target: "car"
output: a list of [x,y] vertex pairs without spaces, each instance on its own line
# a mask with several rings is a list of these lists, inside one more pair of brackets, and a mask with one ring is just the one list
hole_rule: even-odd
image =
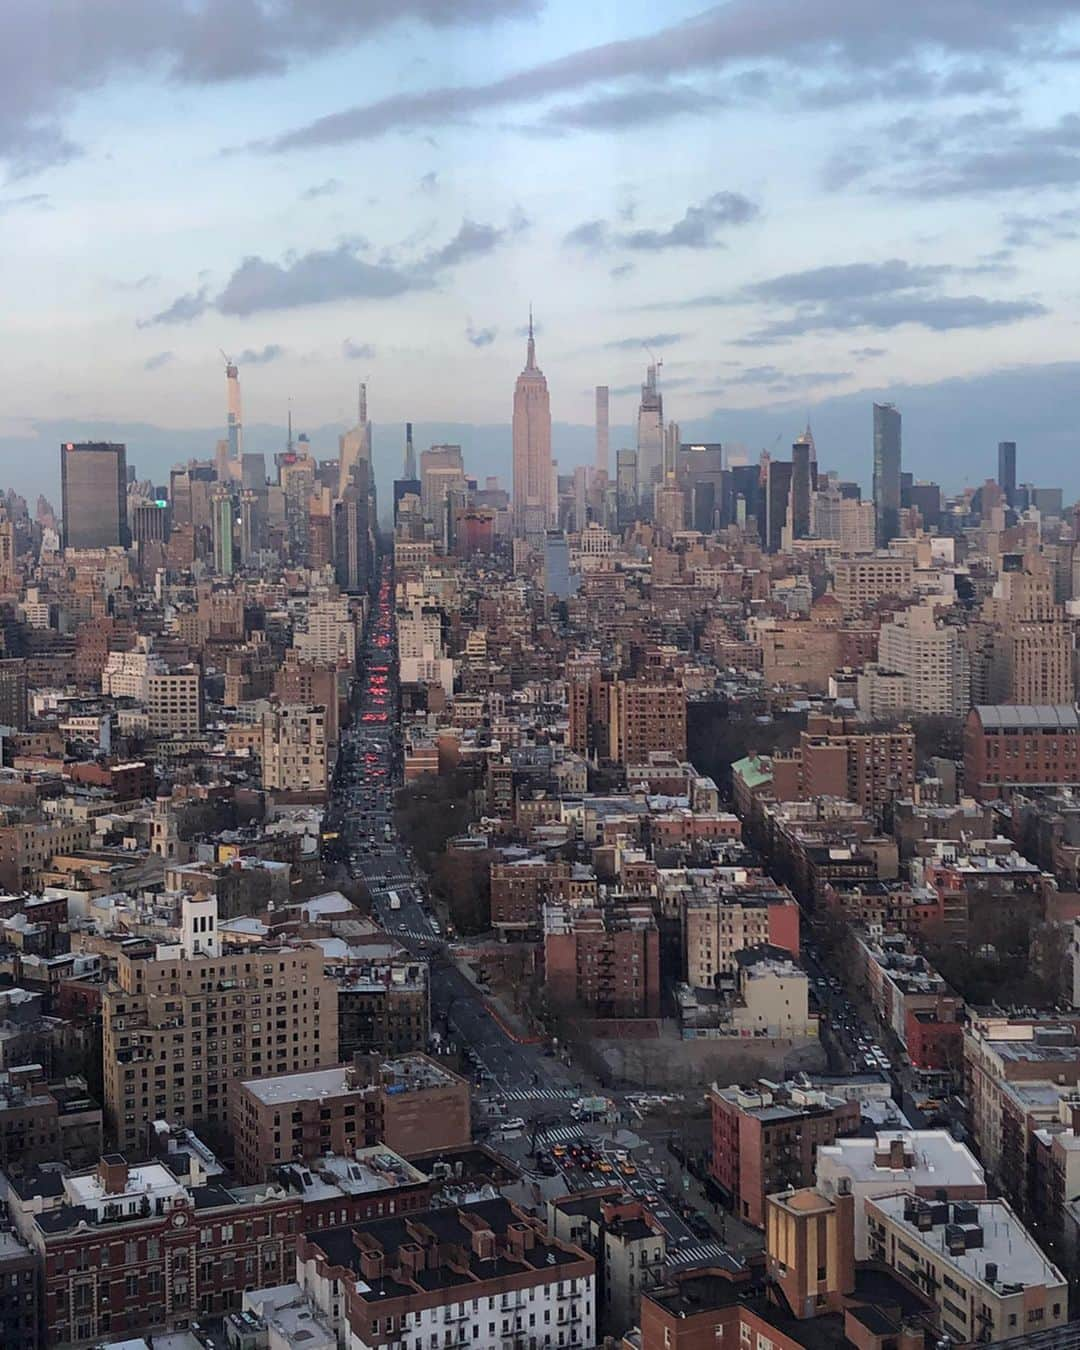
[[601,1160],[596,1166],[596,1170],[605,1175],[611,1175],[614,1171],[613,1166],[605,1160]]
[[567,1147],[561,1144],[555,1144],[551,1150],[552,1156],[558,1159],[566,1158],[567,1154]]
[[628,1177],[635,1177],[637,1174],[637,1168],[631,1161],[626,1161],[619,1164],[619,1170],[622,1175]]

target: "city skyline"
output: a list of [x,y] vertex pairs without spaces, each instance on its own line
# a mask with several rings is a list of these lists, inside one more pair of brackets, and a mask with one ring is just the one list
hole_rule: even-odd
[[1080,0],[676,0],[579,6],[563,0],[0,0],[0,246],[7,249],[0,466],[0,1341],[15,1350],[336,1350],[938,1349],[978,1344],[1080,1350],[1080,489],[1070,252],[1080,238],[1080,121],[1071,78],[1080,59]]
[[[165,431],[218,425],[218,348],[243,368],[249,421],[284,422],[288,396],[308,428],[348,420],[357,375],[368,381],[386,424],[452,422],[481,427],[508,423],[503,392],[518,370],[525,305],[542,277],[542,336],[555,424],[591,425],[595,385],[611,387],[613,428],[631,422],[649,349],[662,358],[668,413],[704,441],[744,441],[752,451],[846,397],[907,404],[912,390],[958,417],[989,388],[1019,424],[994,428],[988,441],[1015,439],[1060,479],[1071,462],[1071,420],[1041,393],[1076,340],[1071,311],[1057,287],[1077,226],[1072,197],[1080,172],[1068,111],[1075,21],[1067,4],[993,5],[972,25],[960,0],[875,17],[871,32],[849,2],[812,16],[790,1],[668,6],[662,18],[638,0],[583,17],[562,1],[488,0],[355,14],[326,0],[301,24],[298,5],[258,6],[251,30],[223,10],[211,45],[187,6],[158,4],[118,41],[112,13],[62,25],[45,4],[8,23],[11,105],[0,109],[0,151],[9,175],[0,199],[0,230],[19,253],[0,350],[13,392],[0,425],[0,454],[19,456],[40,423],[68,422],[60,436],[95,436],[93,422],[150,423]],[[980,436],[947,431],[954,460],[974,481],[984,453]],[[777,430],[757,440],[742,429],[768,418]],[[1009,74],[1019,58],[1033,75],[1020,90]],[[37,61],[45,24],[51,61]]]
[[[227,455],[231,438],[230,413],[213,426],[173,429],[108,420],[84,422],[40,422],[28,437],[0,438],[0,460],[9,456],[17,462],[8,481],[25,496],[59,496],[61,487],[51,448],[57,437],[86,441],[119,441],[127,444],[129,461],[144,480],[160,480],[177,462],[214,457],[215,444]],[[915,414],[905,425],[904,469],[918,481],[938,481],[947,493],[976,488],[999,472],[1001,440],[990,440],[1001,426],[1013,427],[1015,418],[1008,408],[975,398],[962,407],[978,429],[970,459],[957,466],[950,451],[951,472],[943,474],[940,446],[955,443],[957,416],[942,411],[931,395],[912,389],[900,412]],[[491,475],[512,486],[512,417],[503,422],[484,425],[446,422],[366,421],[374,478],[387,487],[401,472],[403,450],[410,427],[417,445],[461,443],[467,472],[479,480]],[[836,470],[842,478],[860,483],[867,497],[873,497],[874,436],[871,415],[878,399],[865,403],[859,394],[814,405],[813,421],[825,450],[822,467]],[[683,444],[722,443],[735,461],[756,462],[764,451],[774,455],[802,435],[796,411],[749,410],[736,410],[729,423],[737,435],[722,442],[710,438],[714,424],[693,418],[679,423]],[[280,426],[261,420],[243,425],[244,446],[268,459],[291,444],[295,433],[308,435],[311,449],[319,459],[336,458],[343,438],[355,433],[356,415],[307,429],[294,423],[290,399],[287,418]],[[1080,493],[1080,478],[1071,462],[1062,464],[1040,452],[1038,433],[1033,440],[1012,441],[1017,482],[1062,483],[1067,497],[1073,480]],[[575,466],[591,466],[596,453],[596,423],[569,424],[552,421],[552,457],[560,474],[572,474]],[[634,448],[639,433],[636,421],[643,385],[638,385],[632,419],[609,423],[610,449]],[[1063,364],[1036,386],[1037,411],[1043,414],[1074,368]],[[230,375],[226,368],[227,399],[239,394],[237,377]],[[1016,402],[1008,384],[1002,389],[1002,405]],[[366,399],[366,382],[360,382],[361,399]],[[220,380],[220,362],[212,375]]]

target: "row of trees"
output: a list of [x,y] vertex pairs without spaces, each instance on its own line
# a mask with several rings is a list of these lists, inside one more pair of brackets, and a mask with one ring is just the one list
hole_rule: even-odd
[[441,776],[425,775],[404,787],[398,794],[395,810],[396,825],[402,841],[413,850],[422,869],[429,876],[433,894],[446,905],[450,920],[460,934],[472,936],[490,929],[490,866],[493,854],[487,850],[448,850],[447,846],[454,837],[465,832],[476,816],[472,781],[469,775],[458,772]]

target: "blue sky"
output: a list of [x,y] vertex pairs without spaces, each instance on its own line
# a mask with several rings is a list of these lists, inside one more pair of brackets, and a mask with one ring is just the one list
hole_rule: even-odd
[[[557,421],[587,423],[596,382],[613,386],[613,422],[630,423],[649,342],[662,358],[667,411],[695,434],[765,444],[798,430],[808,411],[827,430],[834,412],[898,389],[941,426],[907,424],[913,464],[955,485],[978,479],[994,426],[964,418],[973,398],[1012,417],[999,431],[1028,449],[1033,477],[1078,491],[1072,406],[1046,409],[1047,388],[1071,388],[1047,372],[1075,351],[1080,117],[1075,91],[1080,42],[1075,0],[730,0],[716,6],[509,0],[7,0],[0,10],[0,243],[5,253],[0,460],[17,488],[38,487],[25,453],[38,427],[149,424],[163,431],[213,427],[222,417],[221,349],[240,356],[246,421],[280,424],[290,397],[298,426],[325,427],[347,418],[365,377],[375,424],[506,424],[530,299]],[[846,413],[821,457],[854,472],[870,437],[862,447]]]

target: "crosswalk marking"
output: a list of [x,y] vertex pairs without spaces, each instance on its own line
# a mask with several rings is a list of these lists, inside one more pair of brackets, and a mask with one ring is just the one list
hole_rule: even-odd
[[543,1132],[538,1135],[538,1139],[545,1144],[565,1143],[573,1141],[581,1137],[582,1131],[580,1126],[564,1126]]
[[681,1249],[669,1254],[668,1261],[669,1265],[686,1265],[711,1262],[719,1260],[730,1261],[730,1256],[720,1244],[714,1243],[704,1243]]
[[576,1099],[581,1095],[579,1090],[575,1089],[545,1088],[517,1088],[500,1092],[497,1096],[503,1100],[510,1101],[526,1101],[535,1100],[558,1101]]
[[443,938],[431,932],[425,932],[403,928],[387,928],[386,932],[388,937],[403,939],[411,939],[415,941],[438,943],[443,942]]

